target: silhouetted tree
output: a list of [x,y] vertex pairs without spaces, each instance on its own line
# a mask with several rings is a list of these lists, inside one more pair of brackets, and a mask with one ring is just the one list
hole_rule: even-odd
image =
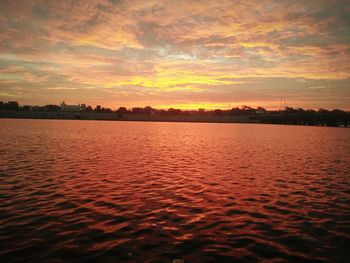
[[2,109],[5,110],[18,111],[19,109],[19,105],[17,101],[10,101],[7,103],[3,103],[2,105]]
[[124,107],[119,107],[119,109],[117,111],[118,113],[123,114],[128,113],[128,110]]
[[102,110],[101,106],[99,105],[97,105],[95,109],[93,110],[97,112],[101,112]]
[[143,108],[139,107],[133,107],[132,109],[132,113],[137,114],[143,114],[144,112]]
[[214,111],[214,115],[218,115],[217,116],[223,115],[223,111],[220,109],[215,109]]
[[168,111],[169,114],[172,115],[181,115],[182,111],[179,109],[169,108]]
[[26,105],[22,107],[21,106],[20,110],[25,111],[31,111],[32,107],[28,105]]
[[45,108],[46,111],[53,112],[59,112],[60,110],[60,106],[56,105],[46,105]]
[[148,114],[148,115],[153,113],[153,108],[149,106],[145,106],[147,107],[144,107],[143,112],[144,114]]

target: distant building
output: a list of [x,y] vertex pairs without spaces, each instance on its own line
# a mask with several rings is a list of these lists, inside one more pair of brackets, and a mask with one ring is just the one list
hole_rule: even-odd
[[66,104],[64,101],[62,101],[61,106],[61,111],[64,112],[75,112],[84,111],[86,110],[86,106],[85,104],[71,105]]

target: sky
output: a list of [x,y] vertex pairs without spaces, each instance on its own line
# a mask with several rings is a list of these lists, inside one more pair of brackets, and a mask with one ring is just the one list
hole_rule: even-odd
[[81,0],[0,0],[0,101],[16,100],[22,105],[58,104],[63,100],[68,104],[84,103],[94,106],[98,104],[115,109],[119,107],[150,106],[155,108],[208,109],[226,109],[244,105],[277,109],[281,107],[281,99],[290,107],[340,109],[350,110],[350,1],[320,0],[274,0],[219,0],[215,1],[195,0],[144,1],[104,0],[97,1]]

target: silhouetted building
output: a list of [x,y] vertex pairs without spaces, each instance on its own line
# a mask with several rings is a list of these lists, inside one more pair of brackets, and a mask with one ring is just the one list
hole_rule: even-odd
[[71,105],[66,104],[64,101],[62,101],[61,106],[61,111],[64,112],[77,112],[81,111],[86,110],[86,106],[85,104]]

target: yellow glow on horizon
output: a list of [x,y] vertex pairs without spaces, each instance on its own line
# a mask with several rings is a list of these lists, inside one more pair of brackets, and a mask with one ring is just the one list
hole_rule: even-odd
[[107,87],[124,86],[134,86],[159,89],[163,91],[188,90],[196,91],[206,89],[198,86],[200,85],[218,85],[241,84],[243,81],[224,80],[223,78],[229,76],[215,75],[209,75],[211,74],[202,75],[195,72],[188,71],[182,70],[181,71],[164,69],[165,70],[158,71],[156,75],[144,76],[136,76],[129,79],[115,81],[106,85]]
[[255,102],[248,102],[245,104],[234,102],[223,103],[211,102],[200,102],[196,103],[189,103],[169,104],[164,104],[154,105],[154,108],[159,109],[167,109],[171,108],[185,110],[196,110],[200,109],[211,110],[219,109],[224,110],[231,109],[236,107],[240,107],[243,105],[248,105],[252,107],[257,107]]

